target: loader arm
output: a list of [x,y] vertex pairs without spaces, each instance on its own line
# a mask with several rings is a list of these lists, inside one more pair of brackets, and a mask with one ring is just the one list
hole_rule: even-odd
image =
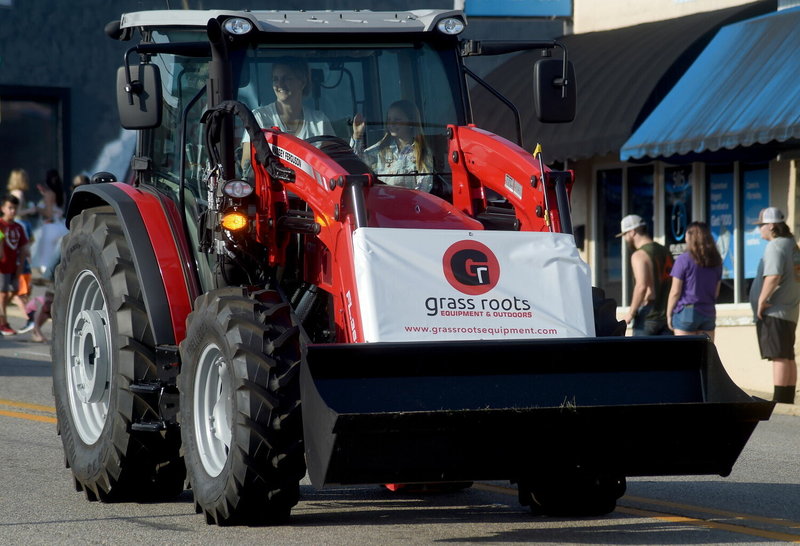
[[[562,232],[562,214],[557,206],[558,197],[547,168],[537,158],[509,140],[473,126],[448,126],[449,147],[448,154],[453,180],[453,203],[458,209],[474,218],[487,209],[487,197],[484,188],[489,188],[507,199],[513,206],[522,231],[547,231]],[[573,176],[569,173],[566,191],[571,189]],[[546,183],[542,184],[542,167]]]
[[305,281],[315,285],[333,295],[337,340],[354,343],[364,341],[361,311],[354,268],[353,233],[359,227],[454,229],[483,230],[481,223],[460,212],[449,203],[430,194],[384,184],[348,149],[337,148],[341,164],[327,154],[325,144],[339,146],[344,142],[334,137],[310,139],[324,142],[322,148],[277,130],[265,130],[264,135],[273,154],[283,166],[294,171],[293,181],[273,179],[261,163],[254,163],[259,214],[255,223],[257,240],[267,249],[270,266],[284,265],[287,254],[286,250],[292,234],[307,235],[306,243],[313,248],[304,271]]

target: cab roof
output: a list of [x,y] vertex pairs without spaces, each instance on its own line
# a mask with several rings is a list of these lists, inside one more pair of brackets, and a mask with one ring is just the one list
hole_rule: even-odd
[[379,33],[429,32],[436,29],[436,25],[441,19],[451,17],[458,18],[466,24],[466,19],[463,13],[457,10],[440,10],[427,9],[423,10],[397,11],[346,10],[293,11],[266,10],[250,11],[212,10],[158,10],[134,12],[123,14],[120,23],[120,29],[146,27],[190,27],[205,28],[211,18],[223,19],[234,17],[245,18],[252,22],[257,29],[264,32],[301,33]]

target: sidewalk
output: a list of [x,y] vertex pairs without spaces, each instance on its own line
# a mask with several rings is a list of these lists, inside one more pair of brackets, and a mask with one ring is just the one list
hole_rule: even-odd
[[[761,359],[756,341],[755,330],[754,326],[721,326],[716,329],[715,344],[724,367],[731,379],[748,394],[767,400],[771,400],[773,395],[772,370],[772,363]],[[775,406],[774,414],[792,415],[800,416],[800,405],[783,404],[779,403]],[[795,401],[800,403],[800,394]]]

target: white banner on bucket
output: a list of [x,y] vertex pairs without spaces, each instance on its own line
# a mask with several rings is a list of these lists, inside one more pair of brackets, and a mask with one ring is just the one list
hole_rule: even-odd
[[367,342],[514,338],[519,339],[590,337],[595,336],[589,268],[580,258],[572,236],[563,234],[524,232],[360,228],[354,232],[355,271],[365,338]]

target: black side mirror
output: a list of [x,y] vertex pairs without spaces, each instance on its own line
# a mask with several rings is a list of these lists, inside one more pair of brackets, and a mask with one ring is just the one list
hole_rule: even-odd
[[159,69],[153,64],[141,64],[128,67],[119,67],[117,75],[117,103],[121,126],[127,129],[146,129],[160,126],[162,114],[162,91]]
[[562,60],[545,58],[537,61],[534,66],[534,96],[536,114],[539,121],[546,123],[562,123],[574,121],[576,109],[576,89],[574,68],[571,62],[567,62],[566,67]]

